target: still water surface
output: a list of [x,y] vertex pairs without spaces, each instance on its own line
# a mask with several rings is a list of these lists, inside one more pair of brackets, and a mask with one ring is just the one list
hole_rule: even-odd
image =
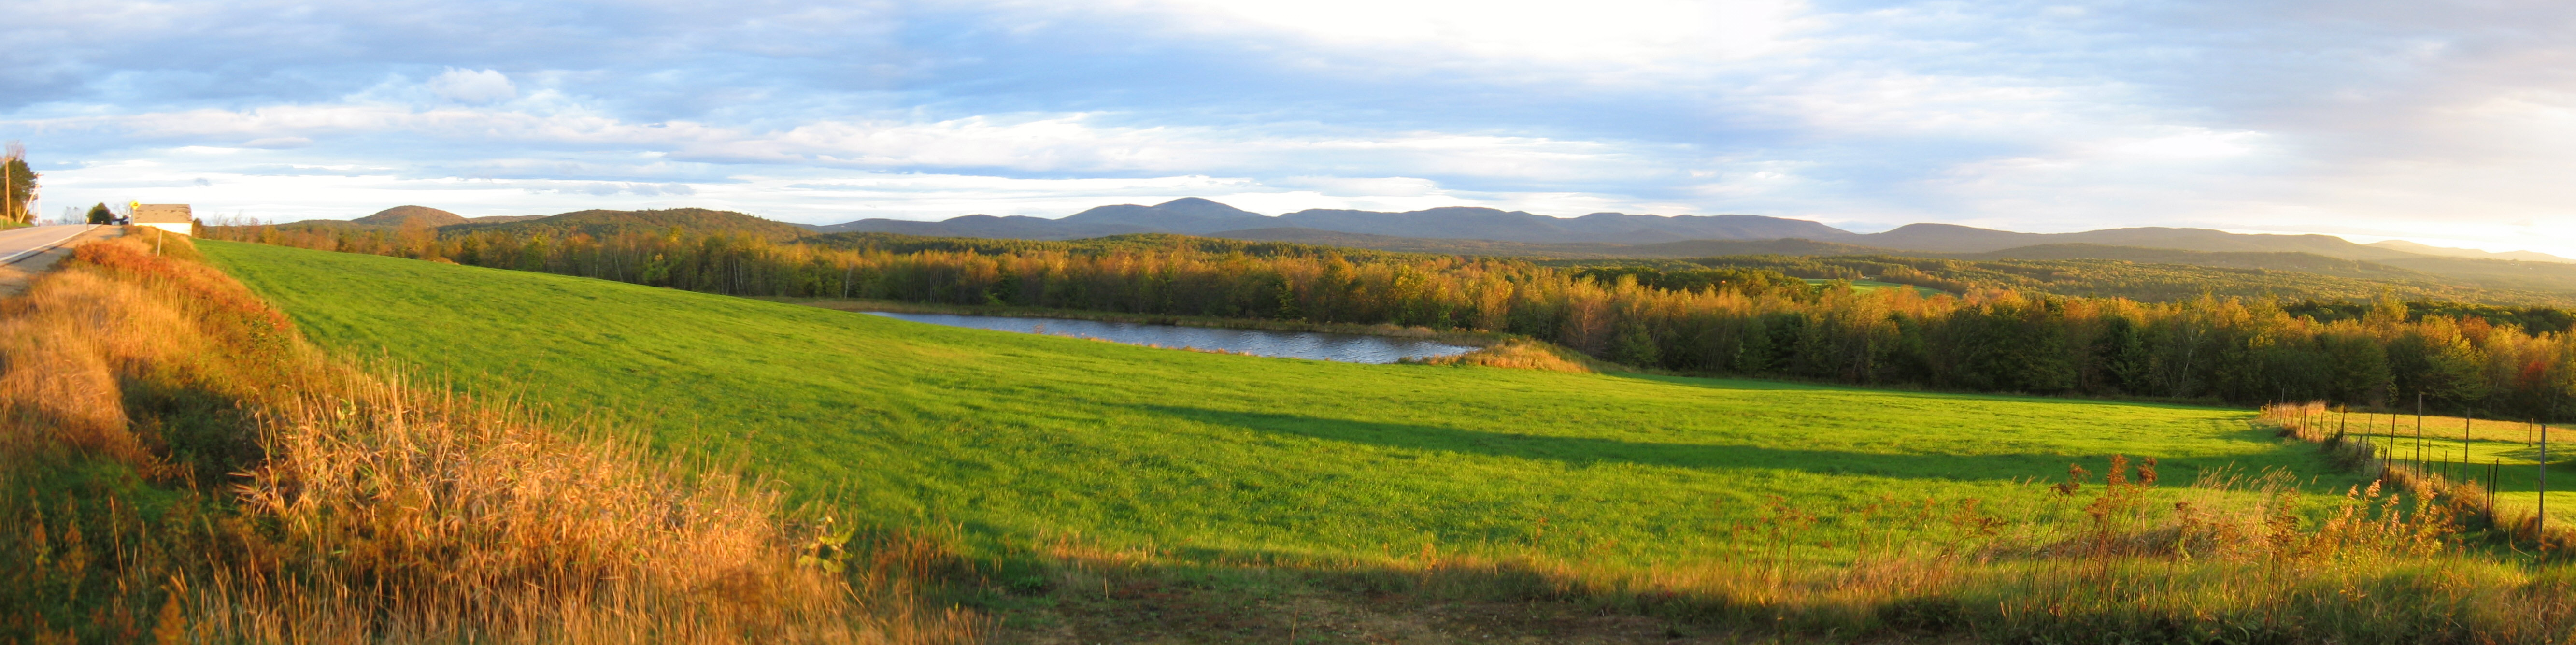
[[1417,339],[1351,334],[1210,328],[1065,319],[881,312],[867,312],[874,315],[940,325],[1098,339],[1127,344],[1220,350],[1264,356],[1382,364],[1404,358],[1435,357],[1466,353],[1474,348]]

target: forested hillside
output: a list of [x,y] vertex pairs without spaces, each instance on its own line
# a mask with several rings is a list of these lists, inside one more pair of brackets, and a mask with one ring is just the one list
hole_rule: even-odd
[[[2458,301],[2502,305],[2576,306],[2576,293],[2481,288],[2453,283],[2436,276],[2364,262],[2318,268],[2354,275],[2345,277],[2316,272],[2220,267],[2097,259],[1997,260],[1965,260],[1884,255],[1836,256],[1711,256],[1684,260],[1557,260],[1538,263],[1561,267],[1624,266],[1675,268],[1745,268],[1771,270],[1803,278],[1879,280],[1956,292],[1978,289],[2007,289],[2063,295],[2117,297],[2148,301],[2187,300],[2205,295],[2298,300],[2369,300],[2384,293],[2408,300]],[[2317,257],[2321,263],[2351,262]]]
[[593,209],[560,214],[543,218],[505,222],[460,224],[439,229],[442,235],[482,233],[563,238],[577,235],[600,236],[664,233],[676,227],[701,233],[731,232],[771,239],[790,239],[807,234],[806,230],[795,225],[737,212],[692,208],[622,211]]

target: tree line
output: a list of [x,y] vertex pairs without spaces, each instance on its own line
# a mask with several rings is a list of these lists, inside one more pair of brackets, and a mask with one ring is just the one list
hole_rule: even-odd
[[[2484,302],[2576,306],[2576,282],[2564,271],[2536,267],[2491,266],[2486,269],[2515,271],[2516,279],[2453,277],[2382,265],[2294,253],[2197,253],[2176,251],[2170,261],[2138,261],[2098,258],[2038,259],[1970,259],[1867,255],[1822,256],[1738,255],[1699,258],[1542,260],[1539,264],[1564,267],[1617,265],[1662,268],[1732,268],[1770,270],[1810,278],[1859,278],[1958,292],[1977,287],[2161,301],[2192,298],[2207,292],[2222,296],[2310,298],[2365,303],[2384,291],[2408,300],[2447,302]],[[2289,264],[2297,268],[2274,269],[2197,264],[2212,258],[2225,262]],[[2109,249],[2117,253],[2155,256],[2151,249]]]
[[1957,294],[1810,284],[1774,271],[1741,268],[1670,272],[1635,268],[1559,268],[1515,260],[1352,251],[1306,245],[1233,243],[1176,236],[1149,236],[1106,243],[956,241],[840,236],[787,240],[684,230],[592,236],[344,227],[209,226],[207,237],[571,275],[731,295],[854,298],[1468,329],[1514,333],[1554,342],[1615,362],[1680,372],[1788,377],[1864,385],[1908,385],[1972,391],[2215,399],[2237,404],[2315,400],[2395,406],[2421,395],[2437,409],[2506,418],[2554,417],[2576,381],[2576,340],[2560,315],[2496,323],[2453,304],[2403,302],[2392,295],[2354,304],[2204,296],[2165,302],[2066,296],[1963,285]]

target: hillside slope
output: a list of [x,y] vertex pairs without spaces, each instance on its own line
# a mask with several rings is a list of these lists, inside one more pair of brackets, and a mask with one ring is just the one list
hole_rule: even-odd
[[2339,277],[2440,282],[2443,276],[2403,268],[2384,263],[2339,258],[2303,252],[2213,252],[2089,244],[2045,244],[1972,254],[1947,254],[1946,257],[1974,260],[2114,260],[2143,263],[2185,265],[2205,267],[2300,272]]
[[[2114,248],[2109,254],[2154,258],[2139,261],[2077,257],[2058,259],[1999,258],[1979,260],[1899,255],[1743,255],[1672,259],[1572,259],[1539,261],[1550,266],[1638,266],[1662,268],[1751,268],[1814,279],[1878,279],[1956,292],[1971,288],[2000,288],[2075,296],[2119,297],[2152,302],[2188,301],[2207,295],[2240,298],[2364,302],[2385,293],[2409,300],[2448,301],[2500,306],[2576,307],[2576,289],[2518,289],[2482,287],[2470,280],[2438,276],[2375,263],[2350,262],[2300,254],[2198,254],[2203,265],[2181,261],[2194,252]],[[2304,266],[2306,270],[2278,268],[2284,265]]]
[[2479,259],[2532,261],[2560,263],[2576,263],[2576,259],[2572,259],[2549,254],[2529,251],[2494,252],[2472,249],[2433,246],[2409,241],[2393,239],[2372,243],[2367,246],[2383,248],[2419,255]]
[[577,234],[604,236],[626,233],[662,233],[675,227],[698,232],[728,232],[748,234],[771,239],[791,239],[808,234],[807,230],[797,225],[765,219],[744,213],[697,208],[625,211],[594,209],[521,220],[473,222],[442,227],[439,232],[443,235],[466,233],[543,234],[558,236]]
[[389,208],[367,216],[350,220],[354,224],[397,227],[415,223],[433,228],[451,225],[468,223],[469,219],[451,212],[422,206],[407,205]]
[[[887,526],[951,522],[1000,545],[1071,533],[1112,546],[1160,545],[1220,554],[1375,554],[1392,545],[1431,545],[1444,552],[1546,552],[1614,562],[1685,561],[1738,548],[1710,524],[1760,522],[1763,497],[1780,494],[1827,516],[1857,513],[1877,498],[1981,498],[1995,513],[2036,517],[2052,498],[2031,481],[2063,476],[2067,464],[2117,453],[2160,456],[2176,481],[2226,465],[2326,474],[2314,453],[2246,430],[2239,410],[1863,390],[1774,383],[1397,365],[1354,365],[1150,349],[1090,341],[931,326],[813,308],[559,276],[235,243],[205,242],[207,253],[291,314],[309,336],[344,353],[384,356],[570,411],[603,405],[667,451],[736,454],[809,500],[835,500],[848,516]],[[1797,558],[1848,558],[1854,534],[1840,528],[1798,537]]]
[[1212,232],[1207,237],[1247,240],[1293,242],[1401,252],[1477,256],[1565,259],[1598,258],[1682,258],[1721,255],[1848,255],[1893,253],[1886,249],[1793,238],[1761,240],[1693,240],[1648,244],[1623,244],[1599,242],[1539,243],[1447,238],[1424,238],[1342,232],[1311,228],[1285,227]]

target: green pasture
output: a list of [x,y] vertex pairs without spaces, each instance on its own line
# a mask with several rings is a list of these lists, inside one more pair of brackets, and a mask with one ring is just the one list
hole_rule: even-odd
[[[1926,287],[1912,286],[1902,284],[1871,280],[1845,280],[1851,286],[1854,291],[1864,292],[1894,288],[1907,288],[1914,289],[1919,295],[1928,296],[1939,295],[1946,292]],[[1803,280],[1812,285],[1822,285],[1837,281],[1830,279],[1810,279]]]
[[1981,513],[2038,527],[2082,517],[2082,502],[2048,492],[2074,462],[2099,472],[2111,454],[2161,458],[2165,486],[2189,484],[2199,472],[2290,469],[2320,492],[2360,481],[2328,470],[2314,450],[2249,426],[2250,411],[2149,404],[1873,390],[1762,381],[1554,373],[1483,368],[1344,364],[1144,348],[1085,340],[941,327],[810,307],[570,277],[207,240],[205,254],[288,312],[312,340],[349,356],[390,358],[479,391],[513,393],[529,403],[591,418],[673,454],[716,457],[774,478],[793,496],[875,525],[952,525],[983,546],[1069,535],[1108,545],[1168,547],[1184,554],[1370,556],[1388,552],[1539,552],[1622,563],[1677,562],[1775,551],[1827,562],[1871,544],[1938,542],[1968,498]]

